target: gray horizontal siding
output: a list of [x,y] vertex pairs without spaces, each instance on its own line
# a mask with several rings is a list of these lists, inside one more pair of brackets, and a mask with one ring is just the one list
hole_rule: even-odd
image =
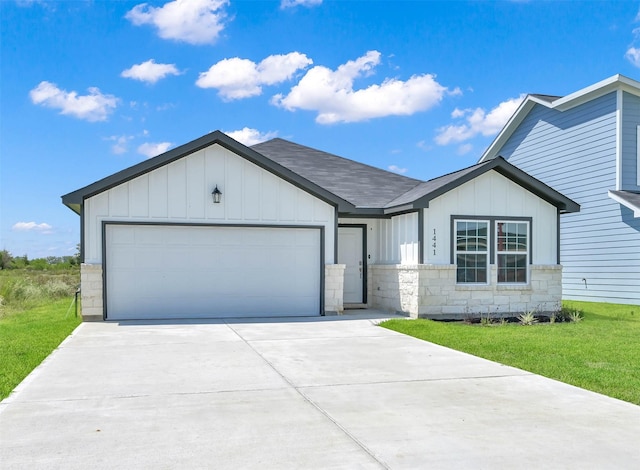
[[637,179],[637,166],[638,162],[637,151],[637,126],[640,125],[640,98],[625,92],[623,94],[622,121],[622,127],[623,131],[622,136],[622,185],[621,189],[637,191],[640,190]]
[[[561,261],[563,265],[563,294],[566,299],[640,304],[640,219],[633,219],[628,209],[622,207],[608,197],[608,190],[616,188],[616,94],[611,93],[578,107],[562,112],[538,105],[533,109],[498,153],[515,165],[581,204],[581,212],[561,216]],[[636,127],[634,123],[631,136],[625,135],[624,145],[630,146],[632,141],[635,158]],[[627,108],[630,116],[634,111],[640,119],[640,100]],[[632,169],[634,179],[636,169],[634,160]]]

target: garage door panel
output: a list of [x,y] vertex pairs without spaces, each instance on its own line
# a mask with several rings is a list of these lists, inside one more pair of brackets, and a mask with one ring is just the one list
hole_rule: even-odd
[[203,318],[257,316],[317,315],[320,311],[320,286],[321,274],[320,229],[281,228],[118,225],[111,224],[107,226],[105,270],[107,279],[107,319],[180,318]]

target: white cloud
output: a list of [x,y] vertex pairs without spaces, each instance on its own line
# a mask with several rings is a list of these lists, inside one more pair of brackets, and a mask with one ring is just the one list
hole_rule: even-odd
[[388,165],[388,170],[395,173],[401,174],[405,174],[408,170],[407,168],[402,168],[396,165],[390,165],[389,167]]
[[277,136],[277,132],[273,131],[262,133],[256,129],[245,127],[243,129],[234,131],[226,132],[225,133],[232,138],[238,141],[247,146],[251,146],[274,138]]
[[152,143],[142,143],[137,149],[138,153],[148,158],[151,158],[161,154],[167,151],[172,144],[173,143],[168,142]]
[[473,145],[469,143],[467,143],[459,146],[457,151],[458,155],[464,155],[468,153],[473,149]]
[[92,87],[88,89],[89,94],[80,96],[74,91],[68,92],[57,87],[57,85],[43,80],[38,86],[30,91],[30,98],[34,104],[61,110],[62,115],[69,115],[92,122],[99,121],[105,121],[110,113],[117,107],[118,100],[115,96],[102,94],[98,88]]
[[426,152],[426,151],[430,151],[433,147],[426,142],[425,140],[420,140],[416,145],[417,147]]
[[296,86],[292,88],[287,96],[275,95],[271,103],[291,111],[298,109],[317,111],[316,123],[329,124],[340,122],[354,122],[392,115],[409,115],[429,109],[439,103],[446,93],[459,94],[459,89],[451,91],[438,83],[432,74],[414,75],[406,81],[390,78],[385,79],[381,84],[375,84],[363,89],[353,90],[354,80],[362,75],[371,75],[374,69],[380,62],[380,53],[376,51],[369,51],[364,56],[341,65],[334,71],[322,66],[316,66],[309,70]]
[[640,67],[640,48],[633,47],[629,47],[624,56],[631,64],[637,67]]
[[323,0],[281,0],[280,7],[281,9],[292,8],[297,6],[312,7],[317,6],[321,4]]
[[224,28],[226,15],[224,7],[229,4],[228,0],[173,0],[160,7],[154,7],[145,3],[137,5],[124,16],[135,25],[151,24],[157,28],[159,36],[164,39],[171,39],[192,44],[210,44],[215,42]]
[[299,70],[305,68],[314,62],[305,55],[298,52],[292,52],[284,55],[273,55],[269,56],[257,64],[249,59],[234,58],[224,59],[211,66],[209,70],[201,73],[195,84],[202,88],[215,88],[223,99],[228,100],[240,99],[260,95],[263,85],[273,85],[289,79]]
[[12,226],[12,230],[17,231],[28,231],[39,232],[44,234],[48,234],[52,233],[52,226],[46,223],[42,223],[38,224],[32,221],[30,222],[17,222]]
[[134,65],[128,69],[124,70],[121,74],[122,77],[129,78],[153,84],[169,75],[180,75],[180,71],[176,68],[175,64],[162,64],[156,63],[153,59],[147,60],[149,61]]
[[495,135],[501,130],[523,101],[526,95],[523,94],[516,98],[512,98],[502,102],[488,113],[483,108],[460,110],[456,108],[452,113],[452,118],[464,118],[467,123],[457,124],[453,124],[439,128],[437,136],[435,138],[436,143],[440,145],[447,145],[454,142],[462,142],[470,139],[480,134],[487,136]]
[[[636,47],[640,41],[640,28],[634,28],[632,31],[633,39],[631,43],[627,49],[624,56],[630,63],[636,67],[640,67],[640,47]],[[633,21],[637,22],[640,21],[640,10]]]
[[134,136],[122,135],[119,136],[115,135],[113,136],[107,137],[103,140],[114,142],[111,148],[112,153],[118,155],[126,153],[128,150],[128,142],[134,138]]

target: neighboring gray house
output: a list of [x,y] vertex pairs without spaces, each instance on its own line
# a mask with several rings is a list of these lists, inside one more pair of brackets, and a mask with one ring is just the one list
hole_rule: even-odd
[[373,307],[411,315],[443,318],[468,314],[558,310],[561,297],[561,272],[558,234],[560,213],[579,211],[579,205],[499,157],[425,183],[277,138],[249,148],[217,131],[63,196],[63,203],[81,216],[81,268],[83,319],[108,320],[324,315],[352,307]]
[[565,299],[640,304],[640,82],[617,75],[564,97],[541,95],[529,95],[479,161],[486,162],[500,156],[579,203],[582,210],[563,217],[561,224],[561,260],[563,267],[563,295]]

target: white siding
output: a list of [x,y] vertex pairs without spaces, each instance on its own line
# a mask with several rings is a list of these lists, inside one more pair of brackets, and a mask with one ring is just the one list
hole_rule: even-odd
[[428,209],[425,209],[425,264],[451,264],[451,216],[522,217],[532,217],[532,222],[533,264],[551,265],[557,263],[557,211],[555,207],[495,171],[490,171],[431,201]]
[[379,258],[378,262],[382,264],[397,264],[410,265],[419,264],[418,217],[418,213],[410,213],[392,217],[391,219],[380,219],[379,244]]
[[[216,144],[96,195],[86,200],[84,208],[85,238],[85,263],[102,263],[102,221],[107,220],[153,222],[169,223],[174,222],[186,223],[298,225],[321,225],[325,227],[325,263],[334,263],[335,208],[224,148]],[[213,204],[211,193],[216,184],[223,194],[221,204]]]

